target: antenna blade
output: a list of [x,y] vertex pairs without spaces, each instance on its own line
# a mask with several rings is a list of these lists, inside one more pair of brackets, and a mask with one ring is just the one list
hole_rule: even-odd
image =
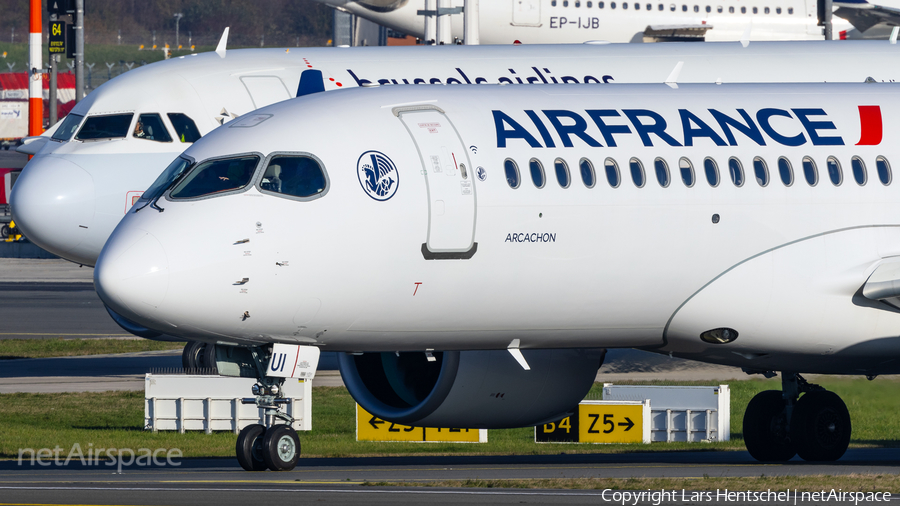
[[216,53],[223,59],[226,55],[226,50],[227,42],[229,31],[229,27],[226,27],[218,44],[216,49]]
[[684,61],[679,61],[674,68],[670,74],[666,79],[665,84],[673,88],[677,88],[677,81],[684,64]]

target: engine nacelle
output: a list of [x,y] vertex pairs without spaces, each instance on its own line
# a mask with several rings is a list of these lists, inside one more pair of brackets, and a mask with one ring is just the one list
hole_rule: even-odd
[[340,369],[343,380],[351,395],[365,410],[382,419],[392,422],[423,427],[474,428],[507,428],[533,426],[560,418],[575,407],[590,389],[606,353],[606,349],[553,349],[549,350],[521,350],[531,370],[524,370],[507,350],[434,352],[434,360],[429,362],[425,354],[420,352],[345,354],[340,354]]

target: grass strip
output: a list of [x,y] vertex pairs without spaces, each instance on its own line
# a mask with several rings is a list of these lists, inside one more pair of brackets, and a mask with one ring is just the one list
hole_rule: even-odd
[[0,360],[61,357],[128,353],[183,349],[185,343],[155,341],[146,339],[98,338],[85,338],[73,339],[51,338],[49,339],[6,339],[0,340]]
[[[474,488],[539,489],[551,489],[674,492],[674,500],[706,502],[717,499],[726,499],[720,494],[749,491],[791,492],[791,498],[795,492],[829,493],[833,490],[837,492],[889,492],[893,495],[900,492],[900,476],[894,475],[853,473],[848,475],[776,476],[744,477],[713,477],[707,476],[691,478],[595,478],[496,480],[457,480],[414,482],[363,482],[363,486]],[[710,491],[712,496],[697,496],[695,492]]]
[[[203,433],[152,432],[143,430],[143,392],[107,392],[106,393],[0,394],[0,457],[16,458],[20,449],[62,448],[64,456],[76,442],[83,448],[179,448],[185,457],[233,457],[236,436],[229,432]],[[759,391],[780,388],[779,380],[727,381],[731,389],[731,440],[713,443],[674,443],[593,445],[589,444],[539,444],[534,442],[534,428],[490,430],[487,444],[356,442],[355,437],[355,403],[344,387],[318,387],[313,390],[312,420],[313,430],[300,433],[303,457],[430,456],[597,454],[673,451],[727,451],[744,449],[741,432],[743,412],[750,399]],[[896,416],[900,402],[900,382],[892,379],[866,380],[835,377],[811,378],[840,395],[848,405],[853,425],[852,447],[900,447],[900,423]],[[603,385],[595,383],[591,395],[598,394]],[[688,382],[688,384],[715,384],[715,382]]]

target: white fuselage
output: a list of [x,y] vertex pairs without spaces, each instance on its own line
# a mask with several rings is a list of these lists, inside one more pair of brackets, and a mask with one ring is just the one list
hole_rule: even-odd
[[[481,44],[510,44],[517,40],[525,44],[574,43],[596,40],[615,42],[642,42],[647,27],[672,28],[707,25],[713,27],[706,32],[705,41],[769,40],[823,40],[823,28],[817,25],[817,4],[815,0],[725,0],[713,2],[655,1],[538,0],[518,1],[479,1],[479,35]],[[316,0],[401,32],[424,38],[424,17],[416,13],[425,9],[425,0],[409,0],[388,11],[373,10],[360,2],[344,0]],[[452,40],[463,38],[463,15],[451,15]],[[852,27],[846,20],[834,17],[834,34]],[[463,0],[451,0],[451,7],[463,7]]]
[[[117,138],[82,141],[70,135],[68,141],[48,141],[19,178],[12,194],[13,213],[26,236],[41,247],[74,262],[93,266],[105,241],[120,219],[167,165],[191,144],[179,141],[168,115],[176,112],[192,119],[201,135],[259,107],[288,99],[296,93],[303,70],[322,70],[325,91],[372,84],[541,83],[611,83],[662,82],[670,78],[678,82],[791,82],[824,81],[863,82],[868,76],[882,82],[900,79],[900,49],[886,42],[838,42],[752,43],[747,47],[734,43],[628,45],[624,44],[593,45],[366,48],[261,49],[228,51],[222,59],[215,52],[183,57],[135,69],[101,86],[76,106],[72,113],[86,117],[131,114],[125,135]],[[175,140],[159,143],[131,135],[141,114],[159,114]],[[343,129],[332,133],[340,138]]]
[[[99,295],[114,311],[137,323],[170,334],[224,344],[307,343],[338,352],[504,349],[516,338],[523,348],[641,347],[699,360],[756,369],[849,374],[900,372],[900,313],[890,305],[861,298],[859,293],[876,267],[900,255],[900,215],[889,165],[900,159],[896,144],[900,90],[893,84],[745,85],[660,85],[385,88],[306,97],[265,108],[205,137],[184,153],[195,161],[253,153],[261,159],[252,183],[240,190],[187,199],[160,197],[158,205],[129,212],[101,253],[94,276]],[[328,185],[319,198],[298,200],[265,191],[265,160],[278,153],[315,157],[327,173]],[[381,157],[380,193],[368,186],[362,171],[374,151]],[[728,344],[709,344],[698,336],[716,328],[734,329],[740,336]],[[544,183],[535,185],[529,165],[533,158],[543,165]],[[704,162],[708,157],[717,164],[718,184],[708,183]],[[817,179],[810,185],[805,177],[804,157],[817,164]],[[519,186],[510,187],[505,161],[517,163]],[[593,184],[585,184],[580,166],[585,159],[593,166]],[[782,183],[780,156],[792,165],[790,184]],[[740,186],[732,182],[731,158],[743,166]],[[568,166],[568,185],[557,178],[557,159]],[[829,157],[840,163],[841,180],[833,184]],[[641,162],[643,177],[635,177],[631,159]],[[865,164],[863,185],[853,156]],[[657,159],[667,164],[665,179],[654,165]],[[757,156],[768,166],[764,174],[754,167]],[[354,135],[333,135],[351,126]],[[607,178],[614,161],[618,177]]]

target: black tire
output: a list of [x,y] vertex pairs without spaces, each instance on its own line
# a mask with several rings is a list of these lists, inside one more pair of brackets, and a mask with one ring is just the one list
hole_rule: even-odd
[[263,441],[266,430],[264,426],[259,424],[253,424],[246,427],[240,431],[236,444],[236,456],[239,463],[244,470],[249,471],[263,471],[267,469],[267,465],[263,458]]
[[8,225],[4,224],[0,229],[0,238],[5,239],[9,237],[10,233],[10,229]]
[[297,464],[301,450],[299,437],[294,429],[286,425],[276,425],[267,430],[263,439],[263,450],[262,455],[269,470],[276,471],[288,471],[293,469]]
[[185,345],[182,356],[182,364],[184,369],[192,372],[199,368],[199,354],[203,343],[196,341],[188,341]]
[[791,431],[797,452],[805,461],[834,461],[839,459],[845,452],[849,444],[852,430],[850,415],[844,403],[837,394],[827,391],[815,391],[804,394],[795,405],[791,422]]
[[797,453],[789,436],[784,403],[781,392],[776,390],[762,391],[754,397],[747,406],[743,420],[743,435],[747,449],[753,458],[759,461],[788,461]]
[[198,367],[203,370],[203,374],[217,374],[216,345],[208,343],[201,343],[201,347],[198,356]]

